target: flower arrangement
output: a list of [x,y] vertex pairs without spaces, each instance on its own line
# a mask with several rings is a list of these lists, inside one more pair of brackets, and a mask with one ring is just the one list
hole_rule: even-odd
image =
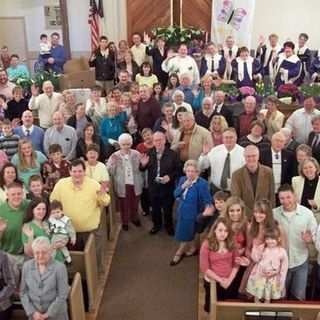
[[244,86],[239,88],[239,92],[242,97],[250,96],[254,96],[256,93],[255,89],[251,87],[247,86]]
[[234,96],[234,97],[238,95],[239,93],[238,89],[237,88],[234,84],[222,84],[217,87],[217,90],[220,90],[224,92],[229,96]]
[[300,92],[299,88],[294,84],[290,83],[286,83],[288,84],[283,84],[278,87],[277,94],[279,98],[288,97],[297,98]]
[[275,93],[274,86],[271,84],[265,84],[262,82],[256,84],[256,92],[257,96],[261,96],[266,97],[271,95],[275,95]]
[[156,37],[162,36],[165,40],[168,45],[178,45],[181,43],[185,43],[189,46],[190,45],[192,40],[198,39],[204,36],[205,32],[204,30],[190,26],[183,26],[171,25],[173,26],[163,27],[159,27],[155,28],[151,31],[153,36]]

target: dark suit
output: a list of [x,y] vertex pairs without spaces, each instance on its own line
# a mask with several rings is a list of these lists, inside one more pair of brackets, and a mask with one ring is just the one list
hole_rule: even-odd
[[175,188],[175,183],[181,172],[181,164],[177,153],[166,146],[160,160],[160,177],[167,175],[170,177],[170,181],[166,184],[156,183],[157,171],[157,153],[155,148],[152,148],[149,152],[149,161],[146,167],[139,166],[140,171],[148,170],[148,187],[151,204],[153,210],[152,215],[153,222],[155,227],[161,228],[162,224],[162,208],[164,213],[164,224],[165,228],[172,228],[172,210],[174,202],[173,192]]
[[[215,111],[214,111],[213,115],[223,115],[227,122],[229,127],[233,127],[233,113],[231,109],[225,104],[223,104],[219,113]],[[214,106],[215,108],[215,105]]]
[[[312,148],[312,155],[320,164],[320,141],[318,141],[317,145]],[[308,138],[308,142],[307,144],[311,147],[316,133],[313,130],[311,133],[310,131]]]
[[[293,170],[294,156],[291,152],[285,149],[284,148],[281,152],[281,185],[286,183],[291,184]],[[272,170],[272,153],[271,148],[267,148],[262,150],[261,149],[259,162],[264,165],[270,167]]]

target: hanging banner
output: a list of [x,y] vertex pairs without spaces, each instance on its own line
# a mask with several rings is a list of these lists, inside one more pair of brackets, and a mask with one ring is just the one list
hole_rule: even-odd
[[211,39],[214,43],[225,45],[225,39],[229,36],[233,36],[235,40],[235,44],[240,47],[242,46],[246,46],[250,49],[252,31],[255,6],[255,0],[213,0],[212,11],[211,34]]

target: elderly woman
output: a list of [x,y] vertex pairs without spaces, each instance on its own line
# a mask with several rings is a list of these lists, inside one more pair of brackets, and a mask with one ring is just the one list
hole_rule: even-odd
[[126,111],[122,111],[119,115],[116,114],[117,107],[115,103],[109,102],[107,105],[107,114],[105,118],[103,118],[100,124],[99,133],[101,139],[105,146],[106,152],[106,157],[109,158],[118,148],[118,139],[121,134],[124,133],[124,124],[127,119],[127,115]]
[[282,128],[284,121],[284,114],[277,110],[277,105],[279,102],[278,98],[274,96],[269,96],[267,99],[267,104],[266,109],[264,109],[260,110],[261,119],[259,120],[264,120],[264,121],[266,125],[266,135],[269,140],[271,140],[273,134],[277,132]]
[[179,247],[175,254],[173,259],[170,263],[171,266],[175,266],[181,261],[184,256],[188,257],[194,255],[196,252],[196,246],[194,241],[195,233],[195,223],[198,213],[209,209],[212,204],[212,199],[209,192],[208,182],[204,178],[199,177],[200,171],[197,160],[187,160],[184,165],[184,171],[186,176],[180,178],[178,185],[174,192],[174,197],[179,198],[178,213],[178,220],[174,239],[180,243]]
[[193,105],[194,109],[196,110],[200,109],[200,106],[202,106],[202,103],[205,97],[210,97],[212,100],[214,96],[214,92],[212,88],[212,80],[213,82],[211,75],[205,75],[201,80],[201,88],[196,92],[194,92],[194,96]]
[[85,105],[82,103],[78,103],[74,106],[75,114],[69,117],[66,124],[76,129],[78,137],[79,138],[83,137],[84,127],[85,127],[87,123],[91,123],[92,121],[90,117],[85,114]]
[[120,150],[112,154],[108,161],[107,166],[109,174],[113,177],[115,192],[119,202],[122,224],[122,230],[128,231],[129,227],[128,224],[130,220],[137,227],[142,226],[138,218],[138,209],[140,196],[142,192],[143,182],[143,178],[141,172],[139,171],[139,167],[141,155],[138,151],[131,149],[133,141],[131,135],[124,133],[119,136],[118,142],[120,146]]
[[66,123],[68,119],[75,114],[75,98],[74,94],[70,91],[68,90],[64,90],[62,93],[62,94],[64,101],[61,102],[58,107],[58,111],[60,111],[63,115],[65,119],[65,121]]
[[61,320],[68,320],[67,304],[66,300],[68,296],[68,280],[67,271],[65,265],[52,258],[50,253],[51,247],[50,240],[45,237],[37,237],[32,244],[32,249],[34,258],[24,263],[22,271],[22,276],[20,288],[20,296],[23,307],[27,315],[29,320],[40,320],[44,319]]
[[320,219],[320,188],[319,175],[320,171],[318,162],[315,158],[309,157],[302,161],[299,165],[299,176],[293,177],[292,180],[292,186],[294,190],[296,197],[298,203],[308,208],[313,211],[319,225]]
[[222,136],[224,131],[228,128],[228,124],[224,116],[220,115],[214,115],[212,119],[210,125],[209,130],[212,136],[213,144],[213,146],[216,146],[224,143],[223,142]]
[[212,98],[208,97],[205,97],[202,101],[202,108],[195,116],[196,123],[201,126],[209,130],[210,124],[212,119],[214,115],[213,102]]
[[177,90],[173,92],[172,97],[174,108],[174,113],[175,115],[176,111],[179,107],[183,107],[189,112],[193,112],[192,106],[184,101],[185,97],[184,93],[181,90]]
[[250,133],[246,136],[241,137],[238,141],[238,144],[244,148],[249,145],[254,145],[258,147],[259,151],[260,151],[271,146],[271,143],[269,139],[262,135],[264,134],[265,128],[263,122],[256,120],[250,124],[249,129]]

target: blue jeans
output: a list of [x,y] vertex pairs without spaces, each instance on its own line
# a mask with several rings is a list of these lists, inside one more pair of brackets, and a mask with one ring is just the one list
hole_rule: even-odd
[[288,299],[297,300],[305,300],[307,282],[309,266],[308,261],[307,259],[304,263],[299,266],[291,268],[288,269],[288,272],[286,278],[286,296]]

